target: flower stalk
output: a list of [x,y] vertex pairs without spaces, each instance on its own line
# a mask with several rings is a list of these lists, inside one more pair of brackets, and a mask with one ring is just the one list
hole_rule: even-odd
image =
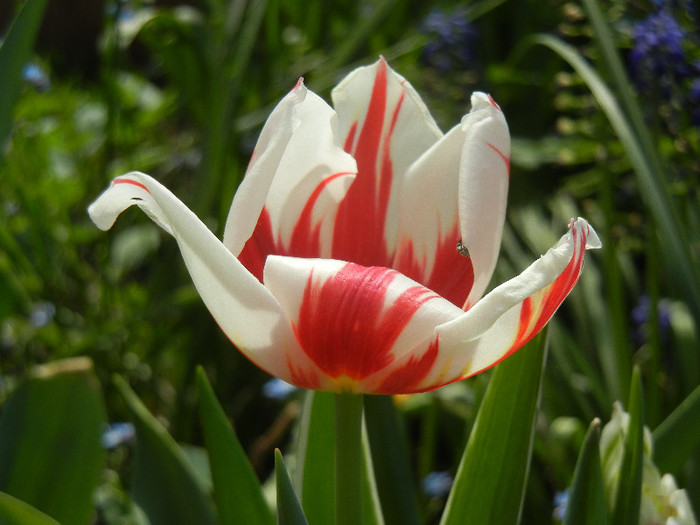
[[335,525],[356,525],[362,522],[362,500],[361,496],[362,464],[362,429],[363,395],[349,393],[340,393],[335,395],[336,412],[335,417]]

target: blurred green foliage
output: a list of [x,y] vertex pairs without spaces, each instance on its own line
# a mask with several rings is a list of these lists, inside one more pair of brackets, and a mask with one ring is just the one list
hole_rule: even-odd
[[[63,62],[38,52],[31,60],[35,76],[8,65],[0,84],[22,90],[7,124],[11,132],[0,157],[0,412],[10,418],[21,389],[34,389],[36,366],[78,356],[91,358],[110,422],[138,419],[137,432],[153,437],[144,446],[160,447],[156,419],[177,441],[202,446],[207,435],[198,418],[196,365],[202,365],[260,480],[273,476],[275,446],[286,450],[295,439],[300,394],[280,400],[262,394],[269,378],[239,355],[209,317],[181,264],[175,243],[137,213],[128,213],[108,235],[96,230],[84,209],[115,175],[135,169],[156,175],[220,235],[232,196],[243,174],[258,133],[271,108],[303,75],[310,88],[324,97],[345,73],[382,55],[417,88],[445,130],[467,111],[472,90],[490,91],[506,113],[513,137],[511,191],[502,253],[493,284],[517,274],[558,239],[570,217],[583,215],[598,229],[605,249],[588,257],[583,277],[552,323],[521,522],[554,523],[554,496],[569,487],[588,426],[596,418],[608,422],[614,401],[628,401],[631,385],[643,389],[643,414],[634,417],[654,430],[658,457],[690,495],[697,515],[700,510],[700,434],[696,430],[700,405],[700,350],[697,337],[700,297],[697,281],[700,222],[698,207],[700,133],[692,111],[700,111],[674,89],[668,96],[637,84],[629,66],[638,23],[658,11],[657,2],[530,0],[478,0],[463,3],[386,0],[307,2],[296,0],[199,0],[186,3],[107,0],[99,43],[94,75],[60,69]],[[490,372],[432,393],[395,398],[399,426],[411,458],[412,488],[423,523],[438,523],[447,495],[421,490],[420,480],[440,471],[454,476],[491,376]],[[132,505],[132,477],[153,474],[138,464],[130,442],[108,450],[96,496],[95,523],[145,523],[142,511]],[[678,81],[688,93],[700,47],[691,30],[699,15],[691,2],[671,2],[678,24],[690,34],[682,45],[691,76]],[[461,31],[466,23],[475,30],[466,64],[437,45],[445,33]],[[171,455],[159,458],[174,469],[191,469],[175,443],[167,442]],[[1,493],[0,512],[33,513]],[[112,376],[122,376],[156,418],[149,420],[125,383],[115,388]],[[445,12],[444,20],[431,26],[428,19]],[[634,365],[640,370],[640,384],[632,380]],[[0,53],[12,52],[6,39]]]

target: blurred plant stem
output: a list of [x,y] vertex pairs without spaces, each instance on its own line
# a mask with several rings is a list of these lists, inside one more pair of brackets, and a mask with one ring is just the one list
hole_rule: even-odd
[[335,419],[335,525],[354,525],[362,523],[362,504],[361,491],[362,469],[362,442],[361,438],[363,401],[363,395],[347,393],[335,395],[336,410]]

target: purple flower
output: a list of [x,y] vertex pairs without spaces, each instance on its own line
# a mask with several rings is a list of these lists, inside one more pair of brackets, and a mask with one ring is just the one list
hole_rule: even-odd
[[689,66],[683,46],[687,35],[674,16],[666,10],[661,10],[636,25],[634,32],[634,46],[630,55],[630,59],[633,76],[642,90],[648,90],[659,91],[666,98],[671,95],[673,87],[679,84],[692,73],[692,68]]

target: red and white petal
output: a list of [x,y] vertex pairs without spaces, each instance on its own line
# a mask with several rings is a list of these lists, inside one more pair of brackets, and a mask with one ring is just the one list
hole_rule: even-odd
[[528,342],[549,320],[577,282],[582,269],[585,250],[598,248],[602,245],[593,229],[583,218],[571,223],[569,232],[555,246],[518,276],[494,289],[470,309],[457,318],[436,328],[436,343],[438,347],[438,359],[417,390],[429,390],[476,374],[500,362]]
[[399,222],[398,241],[392,267],[436,292],[458,306],[463,306],[472,288],[473,280],[472,259],[458,254],[457,243],[460,239],[457,195],[458,195],[460,161],[466,133],[462,126],[456,126],[435,144],[410,167],[402,183],[399,202]]
[[459,172],[458,200],[459,204],[459,227],[462,243],[467,248],[474,270],[474,284],[465,305],[466,310],[477,302],[484,292],[492,276],[499,253],[505,216],[510,166],[510,137],[506,121],[499,107],[490,96],[479,92],[472,94],[472,110],[464,118],[461,125],[465,135]]
[[[292,253],[299,251],[298,255],[327,256],[330,252],[333,215],[355,175],[356,164],[352,156],[343,151],[337,132],[337,117],[332,108],[318,96],[307,90],[301,79],[296,86],[278,105],[268,119],[263,129],[244,179],[234,197],[224,233],[224,244],[236,255],[240,254],[251,235],[270,236],[274,241],[275,253]],[[265,220],[271,231],[259,231],[264,207]]]
[[175,237],[197,290],[220,327],[245,356],[261,368],[271,374],[284,379],[288,379],[287,368],[279,357],[287,346],[296,344],[291,329],[276,299],[236,258],[189,209],[166,188],[150,177],[141,173],[133,172],[113,180],[111,185],[87,210],[97,226],[104,230],[110,229],[118,215],[128,207],[136,204],[152,219]]
[[[433,339],[435,327],[459,315],[461,310],[426,288],[391,269],[380,267],[367,267],[335,260],[270,256],[265,267],[264,282],[279,302],[287,316],[306,359],[294,363],[313,362],[316,368],[304,364],[302,368],[310,376],[315,376],[313,370],[319,370],[322,377],[313,377],[319,389],[335,391],[368,391],[364,380],[386,370],[382,377],[386,377],[396,361],[414,350],[417,344]],[[421,366],[417,373],[414,366],[411,382],[407,371],[401,380],[412,385],[421,379],[437,356],[433,352],[427,356],[423,353],[418,358]],[[381,385],[382,381],[376,379],[371,382],[372,387]]]
[[346,150],[357,160],[358,174],[340,207],[336,223],[333,251],[333,258],[352,261],[369,266],[389,266],[396,241],[397,221],[397,182],[413,162],[443,135],[440,131],[419,96],[406,80],[388,67],[383,57],[373,65],[357,69],[351,73],[333,90],[332,97],[339,121],[340,136]]

